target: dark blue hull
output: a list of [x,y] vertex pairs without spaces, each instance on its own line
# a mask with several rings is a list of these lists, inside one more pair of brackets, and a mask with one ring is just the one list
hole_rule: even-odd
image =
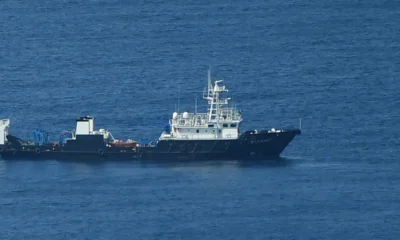
[[158,161],[165,160],[188,159],[197,160],[210,160],[261,159],[277,158],[284,150],[293,139],[297,135],[302,132],[298,129],[291,129],[278,132],[259,131],[261,132],[250,131],[243,133],[239,139],[231,140],[167,140],[159,141],[157,146],[120,147],[107,145],[103,140],[101,136],[82,136],[62,147],[49,145],[45,146],[38,146],[21,144],[15,139],[7,145],[0,146],[0,156],[4,159],[15,159],[19,158],[38,159],[55,159],[108,160],[154,160]]

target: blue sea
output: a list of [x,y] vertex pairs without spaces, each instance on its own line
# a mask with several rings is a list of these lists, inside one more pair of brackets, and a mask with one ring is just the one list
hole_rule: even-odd
[[118,139],[157,138],[176,109],[193,112],[198,98],[198,111],[207,109],[201,94],[207,83],[207,69],[211,67],[213,79],[223,79],[228,88],[233,105],[242,110],[244,121],[241,129],[285,128],[298,127],[302,118],[302,135],[296,137],[286,149],[278,161],[165,162],[154,163],[122,162],[0,161],[0,239],[217,239],[350,239],[354,240],[400,239],[400,229],[400,5],[395,1],[364,0],[310,1],[245,0],[241,1],[205,0],[201,1],[65,0],[1,0],[0,8],[0,118],[11,118],[10,134],[29,140],[33,129],[41,129],[51,132],[53,141],[58,141],[61,130],[74,129],[76,117],[91,115],[95,117],[95,128],[107,128]]

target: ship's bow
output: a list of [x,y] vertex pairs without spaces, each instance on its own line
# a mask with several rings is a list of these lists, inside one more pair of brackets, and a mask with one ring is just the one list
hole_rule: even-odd
[[298,135],[302,134],[300,129],[282,129],[278,130],[272,129],[273,130],[252,131],[248,131],[242,134],[241,137],[242,143],[246,149],[243,153],[248,156],[255,157],[278,157],[285,149],[294,138],[297,134]]

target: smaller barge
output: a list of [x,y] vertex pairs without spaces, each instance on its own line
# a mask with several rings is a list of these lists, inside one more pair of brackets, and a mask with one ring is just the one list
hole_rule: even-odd
[[0,157],[4,159],[22,158],[35,159],[110,159],[114,160],[127,159],[150,160],[182,159],[203,160],[239,160],[277,158],[293,139],[297,135],[302,134],[300,129],[272,129],[240,131],[240,125],[243,120],[241,112],[234,108],[227,107],[230,98],[221,98],[222,94],[228,91],[220,79],[212,83],[209,71],[208,78],[208,87],[203,97],[208,103],[208,111],[204,113],[175,112],[159,138],[146,143],[131,140],[123,141],[115,139],[111,133],[104,129],[94,130],[94,117],[86,116],[76,119],[76,128],[72,131],[62,131],[58,142],[50,142],[48,133],[36,129],[32,133],[32,141],[27,141],[8,134],[10,123],[9,119],[0,119]]

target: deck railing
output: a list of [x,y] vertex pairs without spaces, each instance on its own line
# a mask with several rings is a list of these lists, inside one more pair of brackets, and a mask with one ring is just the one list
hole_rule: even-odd
[[[208,123],[209,125],[208,118],[208,113],[197,113],[199,114],[188,113],[187,118],[183,118],[183,114],[178,115],[176,119],[172,119],[170,123],[174,125],[190,127],[191,126],[207,126]],[[218,118],[213,121],[223,122],[241,121],[241,116],[239,112],[235,109],[222,109],[218,112],[217,117]]]

